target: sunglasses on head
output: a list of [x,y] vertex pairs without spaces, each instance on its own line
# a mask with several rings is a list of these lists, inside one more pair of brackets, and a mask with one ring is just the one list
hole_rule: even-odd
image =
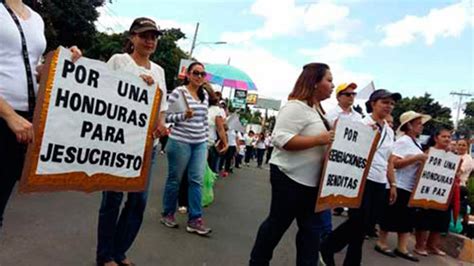
[[207,74],[206,72],[202,72],[195,70],[191,72],[192,74],[193,75],[199,77],[199,76],[203,78],[205,78]]
[[343,95],[348,97],[352,96],[356,96],[358,94],[355,92],[343,92],[338,95]]

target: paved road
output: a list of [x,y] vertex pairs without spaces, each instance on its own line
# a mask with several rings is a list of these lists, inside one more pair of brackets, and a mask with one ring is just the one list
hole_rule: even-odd
[[[269,208],[270,190],[268,179],[268,170],[251,167],[237,170],[233,176],[218,180],[215,188],[216,200],[214,204],[205,210],[205,221],[215,230],[210,238],[205,238],[186,233],[184,229],[186,219],[185,215],[178,215],[180,229],[168,229],[159,224],[158,219],[161,208],[161,198],[166,171],[165,156],[159,156],[160,161],[153,169],[155,176],[153,181],[144,223],[137,239],[128,256],[140,266],[156,265],[169,266],[181,265],[192,266],[233,266],[246,265],[258,226],[267,214]],[[28,195],[14,195],[6,214],[6,219],[0,241],[0,266],[47,265],[83,265],[90,266],[94,265],[96,238],[97,214],[100,201],[100,193],[87,194],[71,192]],[[373,240],[365,243],[363,264],[376,266],[415,265],[464,265],[451,258],[430,257],[422,259],[421,263],[415,264],[399,258],[386,258],[373,251]],[[279,266],[292,266],[295,261],[295,249],[294,240],[296,229],[294,223],[275,250],[272,265]],[[344,254],[340,254],[336,259],[341,262]],[[335,223],[339,223],[344,218],[337,218]]]

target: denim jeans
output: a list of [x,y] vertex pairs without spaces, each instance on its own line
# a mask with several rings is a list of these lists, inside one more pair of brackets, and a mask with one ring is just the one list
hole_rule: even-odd
[[270,179],[272,187],[272,194],[270,210],[270,214],[261,225],[258,231],[254,246],[252,250],[249,266],[268,266],[273,254],[273,251],[292,222],[296,219],[298,227],[298,232],[296,236],[296,247],[297,251],[296,266],[316,266],[318,262],[318,255],[320,238],[320,234],[323,224],[320,213],[315,213],[314,211],[317,193],[317,188],[305,186],[294,181],[287,176],[274,165],[270,165]]
[[127,200],[121,212],[120,209],[124,194],[123,192],[105,191],[102,192],[102,200],[99,212],[98,231],[98,241],[96,255],[96,262],[101,263],[111,261],[121,262],[126,258],[125,254],[132,244],[139,232],[142,222],[147,201],[147,197],[152,175],[153,166],[156,160],[156,147],[153,147],[152,154],[152,161],[148,177],[148,181],[144,192],[131,192],[127,193]]
[[207,147],[207,142],[192,144],[178,141],[170,138],[167,145],[168,171],[168,177],[166,181],[163,198],[163,210],[162,215],[164,216],[176,213],[179,186],[180,180],[187,168],[188,174],[188,216],[189,220],[193,220],[202,217],[202,209],[201,204],[202,196],[201,192],[203,177],[205,171]]

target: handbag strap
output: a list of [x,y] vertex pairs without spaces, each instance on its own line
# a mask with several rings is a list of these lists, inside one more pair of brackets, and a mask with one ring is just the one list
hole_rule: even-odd
[[28,112],[30,117],[34,117],[33,116],[35,105],[35,95],[34,88],[33,75],[29,58],[26,40],[22,27],[18,18],[10,7],[3,1],[1,1],[11,16],[17,27],[19,31],[21,39],[23,61],[25,66],[27,82],[28,90]]

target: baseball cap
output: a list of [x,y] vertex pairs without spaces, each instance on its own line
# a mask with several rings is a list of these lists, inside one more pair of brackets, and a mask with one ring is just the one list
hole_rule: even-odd
[[340,94],[339,93],[349,88],[356,89],[357,87],[358,86],[354,83],[343,83],[338,86],[337,87],[335,91],[336,92],[336,96]]
[[367,113],[371,113],[372,112],[372,108],[371,103],[380,99],[391,98],[396,102],[400,100],[401,98],[401,94],[399,93],[393,93],[388,91],[384,89],[379,89],[372,92],[372,93],[369,98],[369,100],[365,103],[366,107]]
[[145,17],[141,17],[136,19],[135,19],[132,24],[129,31],[131,33],[142,33],[148,31],[153,31],[157,33],[158,35],[162,35],[162,31],[160,29],[153,20]]

